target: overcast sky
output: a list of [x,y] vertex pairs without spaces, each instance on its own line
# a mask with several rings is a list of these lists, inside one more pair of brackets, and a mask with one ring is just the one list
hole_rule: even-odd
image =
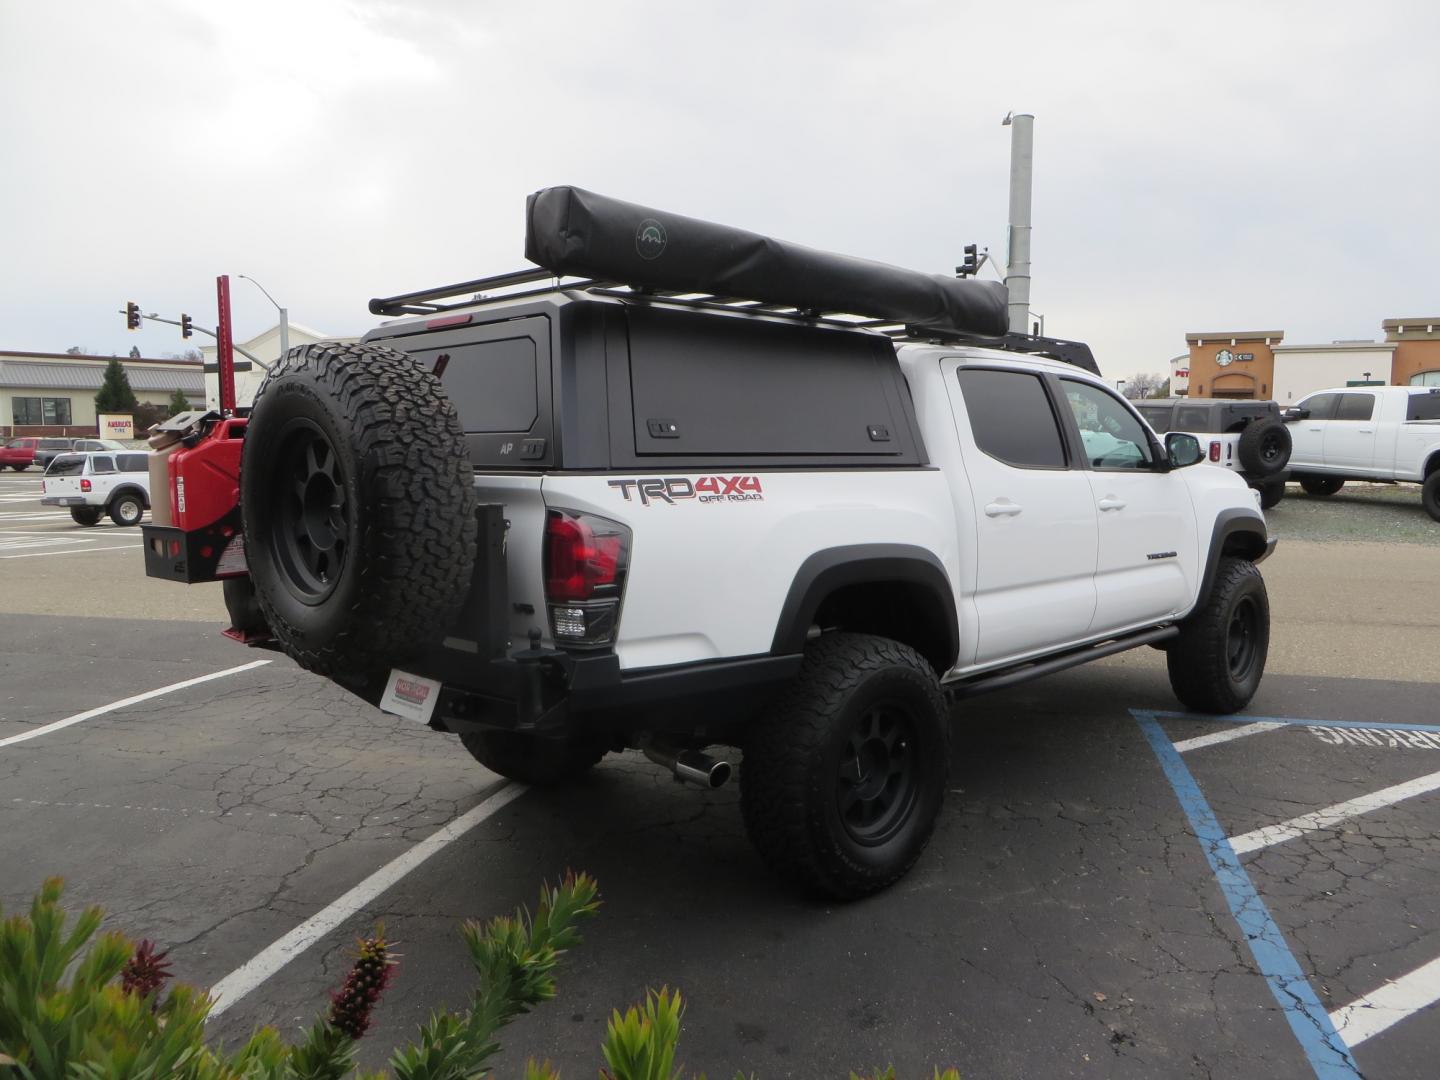
[[[1032,305],[1053,335],[1090,340],[1107,376],[1162,369],[1191,330],[1282,329],[1292,344],[1379,336],[1383,317],[1440,315],[1440,4],[1428,3],[1046,3],[690,3],[329,0],[100,0],[48,3],[0,0],[0,349],[161,353],[185,347],[173,327],[124,331],[123,302],[214,326],[215,275],[252,274],[304,325],[342,336],[368,329],[367,299],[522,266],[524,195],[562,183],[823,248],[948,273],[969,241],[1005,255],[1010,109],[1036,114]],[[249,282],[232,281],[239,338],[273,326],[276,311]]]

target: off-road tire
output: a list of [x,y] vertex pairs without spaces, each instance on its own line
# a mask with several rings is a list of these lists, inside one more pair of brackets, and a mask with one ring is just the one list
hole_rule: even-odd
[[373,679],[416,655],[441,638],[469,591],[476,541],[473,469],[458,415],[434,375],[404,353],[377,345],[319,342],[292,349],[272,369],[257,394],[244,439],[241,500],[247,562],[263,618],[286,653],[308,670],[337,677]]
[[70,515],[76,524],[88,527],[98,525],[103,513],[102,508],[94,506],[71,506]]
[[490,770],[508,778],[533,786],[552,787],[579,780],[604,757],[609,746],[604,740],[575,737],[568,739],[550,739],[527,734],[496,731],[461,734],[461,742],[476,760]]
[[1302,478],[1299,482],[1302,489],[1308,495],[1319,497],[1327,497],[1335,494],[1343,488],[1345,481],[1341,479],[1330,477],[1313,476]]
[[1166,659],[1170,682],[1175,694],[1190,711],[1212,714],[1229,714],[1246,707],[1258,689],[1267,659],[1270,627],[1268,598],[1264,581],[1257,567],[1247,559],[1221,557],[1209,596],[1180,625],[1180,635],[1172,640]]
[[[831,633],[808,646],[801,671],[769,714],[752,723],[745,737],[740,778],[742,813],[748,835],[762,858],[776,873],[812,893],[836,899],[854,899],[885,889],[909,871],[929,841],[944,798],[948,776],[950,738],[948,712],[936,673],[914,649],[886,638],[854,633]],[[882,810],[869,837],[860,835],[866,826],[852,820],[857,803],[876,805],[889,794],[894,800],[889,810]],[[875,800],[860,795],[883,771],[887,776]],[[884,738],[881,724],[889,724],[890,740]]]
[[1292,452],[1292,437],[1286,425],[1278,419],[1270,418],[1249,423],[1241,434],[1237,446],[1237,459],[1246,473],[1259,478],[1272,476],[1286,467]]
[[1421,488],[1421,499],[1424,509],[1435,521],[1440,522],[1440,470],[1436,470],[1427,477]]
[[112,499],[107,508],[108,515],[114,524],[124,527],[132,527],[138,525],[143,517],[144,505],[143,501],[138,495],[126,492]]
[[1286,485],[1284,481],[1270,481],[1260,487],[1261,498],[1260,502],[1261,508],[1267,510],[1273,508],[1283,501],[1286,491]]

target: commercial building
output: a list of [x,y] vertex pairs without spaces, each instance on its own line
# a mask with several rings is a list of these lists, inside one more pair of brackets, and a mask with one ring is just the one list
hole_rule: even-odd
[[201,403],[204,388],[201,364],[195,361],[147,358],[116,358],[79,354],[0,351],[0,436],[97,436],[98,430],[94,399],[101,386],[105,369],[111,359],[119,359],[139,403],[167,406],[176,390],[181,390],[195,407]]
[[[1307,345],[1286,345],[1281,330],[1196,332],[1186,334],[1190,397],[1272,399],[1283,403],[1295,401],[1317,390],[1354,383],[1440,385],[1440,316],[1408,319],[1387,319],[1382,322],[1385,341],[1359,340]],[[1182,358],[1172,361],[1172,372]]]

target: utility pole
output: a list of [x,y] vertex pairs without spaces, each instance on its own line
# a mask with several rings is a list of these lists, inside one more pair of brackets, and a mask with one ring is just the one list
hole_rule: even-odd
[[1009,328],[1012,333],[1024,334],[1028,328],[1031,285],[1031,227],[1033,160],[1033,115],[1009,113],[1002,124],[1012,128],[1009,210],[1008,262],[1006,282],[1009,293]]

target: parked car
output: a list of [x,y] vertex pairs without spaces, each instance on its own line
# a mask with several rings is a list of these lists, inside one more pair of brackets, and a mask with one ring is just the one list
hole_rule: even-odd
[[24,471],[33,464],[38,439],[34,437],[15,437],[0,445],[0,469],[8,467],[16,471]]
[[[867,264],[563,187],[531,196],[526,251],[540,268],[370,302],[371,312],[397,317],[354,343],[319,342],[294,349],[271,368],[248,418],[201,417],[205,431],[169,460],[175,526],[145,526],[146,573],[178,581],[222,580],[236,640],[272,645],[384,709],[447,733],[490,770],[529,784],[572,783],[612,750],[634,746],[679,778],[718,787],[732,770],[706,747],[742,746],[740,813],[763,860],[813,893],[856,898],[896,882],[922,853],[949,787],[950,696],[978,695],[1142,645],[1164,648],[1172,687],[1189,710],[1225,714],[1246,707],[1262,681],[1270,632],[1261,562],[1275,547],[1254,497],[1237,475],[1206,467],[1195,435],[1157,436],[1106,383],[1086,345],[1006,333],[1005,287]],[[817,314],[821,310],[889,320],[892,333]],[[539,282],[531,292],[470,299],[477,292]],[[584,272],[598,280],[553,287],[551,277]]]
[[25,463],[6,462],[18,471],[22,471],[32,464],[42,469],[46,468],[56,455],[71,451],[73,440],[69,438],[53,437],[25,437],[18,441],[26,443],[31,452],[30,461]]
[[1283,499],[1287,477],[1286,467],[1291,458],[1291,437],[1278,404],[1272,401],[1172,398],[1136,402],[1136,407],[1155,431],[1162,435],[1174,430],[1195,434],[1206,451],[1206,460],[1211,464],[1237,473],[1261,495],[1261,505],[1268,510]]
[[1431,517],[1440,522],[1440,387],[1412,386],[1386,386],[1367,388],[1340,388],[1320,391],[1303,399],[1282,414],[1293,435],[1292,474],[1308,494],[1327,497],[1339,491],[1347,480],[1421,484],[1422,504]]
[[42,485],[42,504],[68,507],[73,520],[79,525],[94,526],[106,512],[116,525],[136,526],[149,505],[148,453],[138,451],[118,453],[67,453],[55,457],[48,467]]
[[126,452],[132,450],[129,446],[115,440],[94,438],[80,438],[72,441],[71,449],[77,452]]

